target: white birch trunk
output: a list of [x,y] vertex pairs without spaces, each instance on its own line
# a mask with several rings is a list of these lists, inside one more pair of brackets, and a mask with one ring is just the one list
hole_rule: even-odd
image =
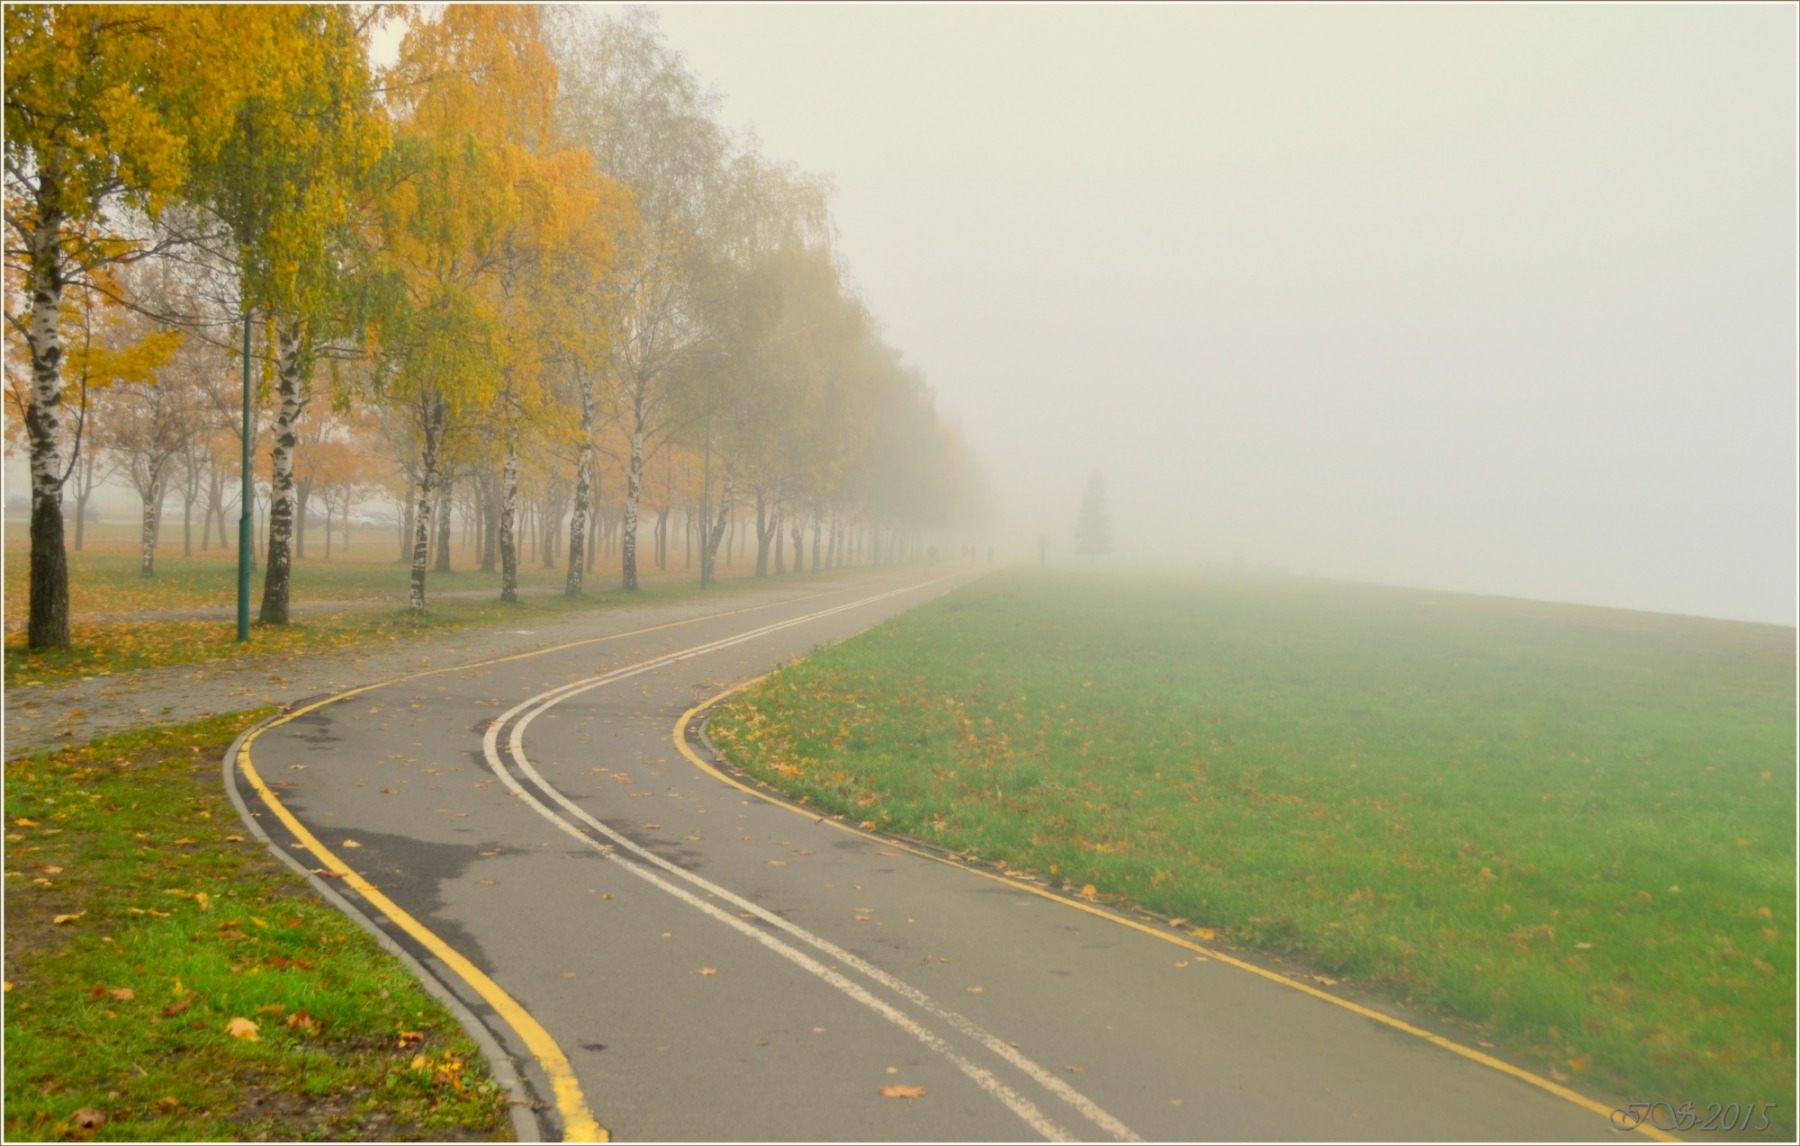
[[[67,556],[64,548],[61,497],[65,473],[60,449],[58,411],[63,395],[59,318],[63,287],[62,255],[58,243],[64,220],[60,211],[40,205],[27,238],[30,257],[29,282],[31,313],[26,327],[32,371],[31,403],[24,414],[29,438],[32,499],[30,530],[30,579],[27,648],[34,650],[69,646]],[[56,173],[53,168],[40,174],[40,203],[54,201]]]
[[633,590],[638,588],[637,550],[637,528],[639,520],[639,505],[642,483],[644,433],[640,418],[633,428],[630,438],[630,448],[621,543],[622,557],[622,589]]
[[302,380],[300,376],[301,335],[297,324],[282,321],[277,332],[277,412],[271,435],[271,487],[264,587],[258,620],[261,624],[289,624],[292,553],[296,507],[294,460],[297,443],[297,423],[303,408]]
[[502,602],[516,602],[518,561],[517,538],[517,510],[519,475],[519,462],[515,444],[509,439],[503,462],[501,485],[501,506],[499,522],[499,543],[502,571]]
[[151,475],[149,482],[143,493],[140,540],[140,562],[139,577],[154,577],[154,560],[159,534],[163,495],[163,476],[160,469]]
[[446,411],[444,400],[436,395],[423,398],[422,437],[420,475],[415,500],[413,544],[409,598],[409,609],[424,610],[426,603],[425,588],[435,503],[440,436]]

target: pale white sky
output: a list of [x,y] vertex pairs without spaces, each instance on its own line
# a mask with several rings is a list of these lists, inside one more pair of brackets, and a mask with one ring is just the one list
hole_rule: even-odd
[[842,247],[873,308],[982,451],[999,489],[998,539],[1017,552],[1041,529],[1068,550],[1080,491],[1091,469],[1105,471],[1119,549],[1132,556],[1285,566],[1293,572],[1794,624],[1796,566],[1796,9],[1792,6],[791,6],[655,5],[670,40],[723,96],[727,124],[756,127],[766,153],[835,176]]

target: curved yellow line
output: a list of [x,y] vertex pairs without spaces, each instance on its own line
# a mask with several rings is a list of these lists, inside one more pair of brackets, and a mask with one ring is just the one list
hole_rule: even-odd
[[608,1133],[600,1126],[586,1104],[571,1065],[563,1051],[544,1027],[501,987],[453,947],[393,902],[313,836],[263,781],[250,759],[250,743],[273,722],[247,737],[239,752],[237,763],[242,774],[284,825],[329,871],[341,873],[343,882],[357,891],[369,903],[458,974],[520,1036],[549,1079],[566,1140],[610,1142]]
[[454,971],[517,1032],[550,1081],[565,1140],[608,1142],[611,1137],[590,1111],[568,1059],[556,1041],[536,1019],[479,968],[369,883],[311,834],[260,777],[251,759],[251,745],[263,733],[321,708],[373,690],[427,676],[490,666],[737,614],[826,595],[839,590],[828,590],[782,601],[718,612],[605,636],[580,640],[497,658],[418,671],[344,691],[284,713],[249,733],[241,743],[236,762],[241,773],[286,828],[330,871],[342,873],[343,881]]
[[[677,749],[694,765],[718,779],[774,805],[827,824],[849,834],[899,848],[910,853],[1072,907],[1109,922],[1119,924],[1327,1002],[1427,1042],[1550,1093],[1610,1121],[1615,1111],[1551,1080],[1408,1023],[1173,934],[1119,916],[1088,903],[934,853],[891,836],[879,836],[843,822],[830,815],[776,799],[703,761],[686,743],[686,731],[693,717],[733,694],[764,680],[769,673],[729,688],[685,712],[675,723],[673,737]],[[1654,1141],[1674,1143],[1685,1141],[1644,1121],[1635,1128]]]

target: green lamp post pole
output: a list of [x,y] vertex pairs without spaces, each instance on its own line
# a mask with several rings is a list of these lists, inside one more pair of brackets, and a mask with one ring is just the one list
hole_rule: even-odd
[[252,500],[253,496],[252,447],[250,430],[252,401],[250,356],[251,334],[251,316],[247,307],[243,316],[243,392],[242,397],[240,518],[238,536],[237,639],[242,643],[249,640],[249,609],[252,536]]
[[710,535],[712,531],[709,505],[710,485],[711,424],[712,416],[710,404],[707,413],[701,509],[701,558],[700,581],[702,589],[707,588],[711,580],[710,573],[711,552]]

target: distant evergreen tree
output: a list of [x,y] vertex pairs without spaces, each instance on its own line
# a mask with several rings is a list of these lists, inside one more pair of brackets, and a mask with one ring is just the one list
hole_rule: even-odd
[[1100,472],[1096,470],[1091,477],[1081,503],[1076,528],[1076,552],[1083,556],[1100,556],[1111,552],[1105,496]]

